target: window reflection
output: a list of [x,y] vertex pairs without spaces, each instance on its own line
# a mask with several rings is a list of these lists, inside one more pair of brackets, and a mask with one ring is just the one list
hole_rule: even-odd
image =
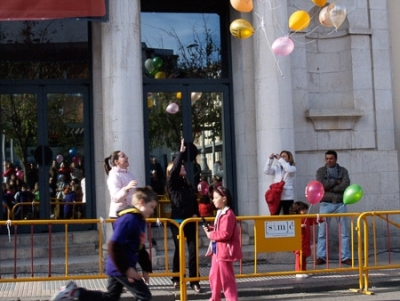
[[171,78],[220,78],[222,74],[219,16],[215,14],[173,13],[141,13],[142,43],[142,55],[144,75],[146,77],[158,79]]

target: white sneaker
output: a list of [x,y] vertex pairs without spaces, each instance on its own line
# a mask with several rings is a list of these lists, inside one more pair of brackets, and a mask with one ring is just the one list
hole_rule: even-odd
[[65,286],[61,287],[59,292],[55,293],[51,299],[49,300],[53,301],[64,300],[64,301],[69,300],[74,300],[76,297],[74,293],[78,287],[73,281],[71,281]]
[[307,274],[296,274],[296,278],[307,278],[310,276]]

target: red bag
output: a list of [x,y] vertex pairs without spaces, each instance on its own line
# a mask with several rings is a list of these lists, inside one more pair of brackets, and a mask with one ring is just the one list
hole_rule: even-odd
[[285,181],[282,180],[282,181],[271,184],[268,190],[266,191],[265,195],[265,199],[269,208],[270,214],[272,215],[276,215],[280,204],[282,191],[285,184]]

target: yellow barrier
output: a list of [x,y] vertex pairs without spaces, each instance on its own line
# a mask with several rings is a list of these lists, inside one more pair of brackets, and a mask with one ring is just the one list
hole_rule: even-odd
[[[314,255],[312,255],[312,268],[300,273],[311,274],[355,272],[359,275],[359,288],[354,291],[366,294],[372,294],[369,290],[369,270],[400,268],[400,263],[395,264],[391,261],[390,251],[394,249],[390,245],[391,237],[397,234],[400,223],[396,220],[400,218],[400,211],[383,211],[377,212],[334,214],[322,214],[318,216],[323,219],[342,217],[348,217],[350,225],[352,266],[342,266],[341,261],[337,265],[333,259],[324,266],[316,266],[315,261],[316,229],[318,225],[312,227],[312,243],[314,243]],[[254,243],[246,245],[247,252],[251,251],[254,255],[253,259],[245,258],[239,262],[236,278],[246,278],[291,275],[298,273],[292,268],[284,270],[259,270],[259,257],[267,253],[292,251],[296,249],[301,249],[300,230],[302,218],[315,218],[316,214],[306,215],[266,216],[237,216],[241,244],[243,243],[245,232],[254,233]],[[53,225],[64,225],[65,239],[64,245],[65,249],[65,276],[53,276],[50,271],[48,277],[36,277],[32,275],[28,277],[19,277],[14,271],[14,279],[0,277],[0,282],[12,282],[73,279],[98,279],[107,277],[103,272],[103,252],[101,247],[99,248],[98,267],[98,273],[87,275],[70,275],[68,268],[69,255],[68,250],[68,226],[74,224],[97,224],[99,246],[103,245],[104,225],[115,221],[111,219],[102,220],[98,219],[83,219],[79,220],[36,220],[12,221],[11,226],[27,225],[33,226],[40,225],[49,225],[49,240],[51,240],[51,230]],[[168,243],[169,226],[179,227],[179,242],[180,266],[186,268],[186,260],[184,227],[190,223],[196,223],[199,229],[200,218],[185,219],[180,225],[173,220],[165,218],[149,218],[147,232],[150,247],[153,236],[152,224],[157,222],[162,224],[163,228],[158,235],[162,235],[165,263],[162,271],[150,275],[160,277],[180,277],[180,292],[181,300],[187,300],[187,282],[204,280],[208,280],[208,274],[196,277],[186,277],[184,268],[177,273],[173,273],[168,261],[169,248]],[[274,225],[279,230],[286,230],[279,225],[290,225],[292,231],[290,235],[277,235],[270,237],[267,228]],[[380,250],[378,246],[383,247],[382,241],[383,237],[387,242],[385,249],[389,250],[389,255],[387,262],[383,262],[379,255]],[[254,265],[253,272],[243,272],[243,261],[248,261]],[[200,236],[205,237],[203,233],[197,231],[197,251],[201,246]],[[198,254],[197,267],[200,271],[200,257],[205,254]],[[338,233],[330,232],[329,238],[338,237]],[[6,221],[0,221],[0,226],[10,226]],[[51,267],[51,256],[49,256],[49,270]],[[215,218],[206,218],[211,223]],[[151,258],[152,249],[149,248]],[[340,249],[337,257],[340,258]],[[358,259],[354,258],[358,254]],[[35,258],[31,258],[32,263]],[[18,231],[15,229],[16,236]]]

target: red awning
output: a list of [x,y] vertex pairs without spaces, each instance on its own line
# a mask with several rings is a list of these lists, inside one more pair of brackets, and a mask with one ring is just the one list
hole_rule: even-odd
[[106,7],[105,0],[0,0],[0,20],[4,21],[19,20],[36,20],[53,19],[93,17],[103,17],[106,13]]

